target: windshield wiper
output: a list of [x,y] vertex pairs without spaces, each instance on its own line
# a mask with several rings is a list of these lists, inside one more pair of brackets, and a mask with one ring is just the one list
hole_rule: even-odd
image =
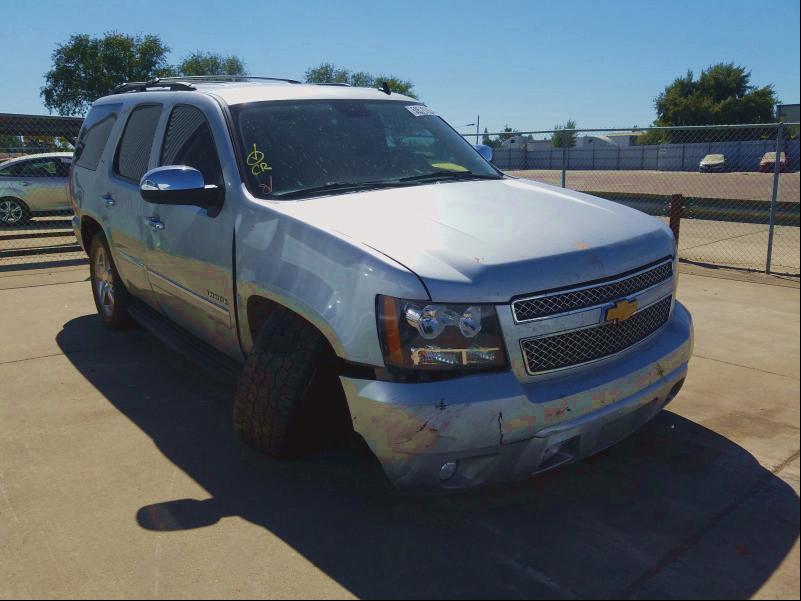
[[441,170],[436,172],[400,178],[398,182],[425,181],[443,179],[488,179],[492,180],[499,179],[503,176],[491,174],[478,174],[468,170],[464,171],[459,171]]
[[327,192],[340,192],[373,189],[385,187],[390,187],[397,184],[397,180],[379,180],[377,181],[351,182],[344,181],[340,182],[330,182],[323,185],[300,189],[274,195],[273,198],[280,199],[286,199],[297,198]]

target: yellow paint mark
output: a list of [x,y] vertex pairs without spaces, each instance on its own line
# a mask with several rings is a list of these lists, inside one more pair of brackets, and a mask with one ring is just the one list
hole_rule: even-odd
[[444,162],[439,163],[433,163],[432,166],[433,167],[446,170],[460,172],[465,172],[469,170],[463,166],[454,163]]
[[265,172],[273,169],[264,160],[265,156],[264,153],[257,149],[257,146],[254,142],[252,152],[247,157],[246,161],[249,166],[251,166],[252,175],[257,176]]

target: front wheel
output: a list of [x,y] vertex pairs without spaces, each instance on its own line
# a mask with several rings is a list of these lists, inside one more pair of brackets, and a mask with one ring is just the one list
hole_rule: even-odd
[[239,436],[246,442],[273,457],[284,458],[306,455],[350,433],[351,424],[346,402],[332,360],[332,353],[320,332],[301,317],[284,308],[277,308],[268,319],[256,341],[238,382],[234,406],[234,425]]
[[122,328],[131,324],[127,309],[130,303],[130,297],[121,280],[113,261],[106,238],[102,233],[98,233],[92,239],[90,247],[90,276],[94,301],[99,314],[104,324],[112,328]]

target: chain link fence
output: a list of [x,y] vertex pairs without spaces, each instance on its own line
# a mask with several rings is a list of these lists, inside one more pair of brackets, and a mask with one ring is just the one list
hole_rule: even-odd
[[[493,145],[495,165],[510,174],[584,192],[627,205],[672,222],[679,233],[680,257],[686,261],[744,269],[798,275],[801,242],[799,234],[799,128],[797,123],[761,125],[616,129],[555,130],[486,134],[478,142]],[[476,136],[465,135],[468,140],[475,141]]]
[[60,262],[81,259],[82,255],[72,230],[70,220],[72,211],[67,192],[67,177],[75,142],[82,122],[80,118],[6,114],[0,114],[0,270],[41,263]]
[[[636,208],[671,222],[679,233],[680,257],[685,261],[786,274],[799,274],[800,237],[799,232],[799,126],[795,124],[659,128],[555,130],[486,134],[478,141],[493,145],[495,165],[513,175],[582,191]],[[70,225],[71,209],[67,191],[67,173],[81,122],[80,118],[0,114],[0,269],[34,263],[83,259]],[[475,135],[465,136],[473,142]]]

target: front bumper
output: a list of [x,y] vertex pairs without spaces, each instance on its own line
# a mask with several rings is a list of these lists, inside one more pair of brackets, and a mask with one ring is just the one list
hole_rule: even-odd
[[71,219],[71,225],[76,238],[78,243],[85,252],[88,252],[83,243],[81,229],[81,221],[79,216],[73,215]]
[[[491,482],[521,479],[599,452],[630,434],[652,418],[675,396],[684,381],[693,344],[693,325],[688,311],[678,302],[670,320],[661,333],[612,362],[543,381],[523,383],[511,371],[479,375],[428,383],[399,383],[341,377],[355,429],[364,438],[381,463],[390,480],[400,489],[465,489]],[[440,476],[443,464],[456,462],[456,472],[444,481]]]

